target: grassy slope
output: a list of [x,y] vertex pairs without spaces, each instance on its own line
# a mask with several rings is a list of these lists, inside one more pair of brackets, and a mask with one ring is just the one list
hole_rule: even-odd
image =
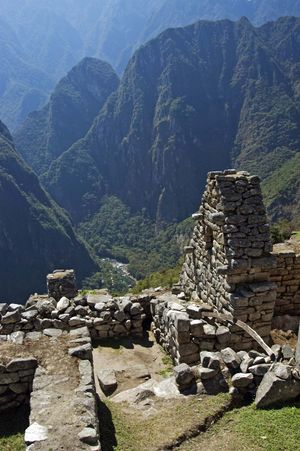
[[217,450],[236,451],[299,451],[300,449],[300,404],[297,406],[286,406],[279,409],[261,410],[257,410],[254,405],[234,410],[226,414],[220,422],[219,422],[206,433],[195,439],[189,441],[179,448],[182,451],[213,451]]
[[115,431],[108,429],[108,424],[102,423],[102,435],[106,440],[102,445],[102,450],[107,451],[113,449],[117,451],[150,451],[160,449],[165,449],[166,445],[176,440],[179,436],[200,425],[203,424],[208,415],[215,414],[228,402],[229,398],[228,394],[223,394],[213,397],[193,397],[176,400],[163,400],[161,408],[154,415],[147,417],[136,410],[134,412],[129,410],[125,404],[119,404],[106,400],[106,405],[102,405],[102,409],[109,409],[112,415]]

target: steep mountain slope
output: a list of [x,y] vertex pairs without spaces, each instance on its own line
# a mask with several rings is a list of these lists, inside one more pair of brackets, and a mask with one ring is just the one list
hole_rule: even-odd
[[267,179],[282,163],[293,157],[300,150],[300,104],[299,99],[300,19],[284,18],[256,29],[245,18],[235,23],[228,20],[216,22],[200,22],[184,28],[168,30],[137,51],[129,63],[117,92],[110,97],[86,136],[61,155],[51,166],[44,180],[55,199],[71,213],[75,221],[81,221],[85,216],[97,212],[104,194],[115,195],[134,211],[144,209],[157,223],[177,221],[186,217],[198,207],[207,171],[221,169],[233,165],[256,172]]
[[110,94],[117,89],[119,81],[117,76],[109,64],[93,58],[85,58],[72,69],[58,84],[48,103],[42,110],[30,114],[22,126],[14,136],[17,148],[27,163],[40,175],[48,169],[50,163],[58,157],[76,141],[85,135],[93,121]]
[[85,246],[76,236],[66,215],[51,199],[41,187],[36,176],[24,163],[15,151],[11,136],[5,126],[0,121],[0,207],[1,211],[0,224],[0,275],[1,297],[2,302],[15,300],[23,302],[29,294],[33,292],[46,290],[45,281],[45,275],[56,267],[75,267],[80,280],[95,271],[97,267]]
[[[83,2],[75,0],[0,0],[1,18],[8,23],[21,43],[21,59],[49,77],[52,85],[41,90],[41,85],[44,75],[40,74],[41,79],[35,78],[32,87],[36,90],[31,93],[31,85],[19,86],[18,77],[11,79],[18,84],[6,103],[7,109],[11,103],[14,108],[7,112],[4,108],[1,117],[15,128],[25,116],[26,112],[32,111],[43,103],[43,99],[34,97],[38,95],[48,96],[50,88],[83,57],[92,56],[107,60],[120,74],[124,69],[129,59],[138,47],[164,30],[170,27],[185,26],[201,19],[217,20],[226,18],[236,20],[246,15],[253,23],[259,25],[269,20],[274,20],[281,16],[300,16],[300,0],[90,0]],[[2,58],[2,45],[0,51],[0,61]]]
[[17,37],[7,23],[0,19],[0,116],[5,118],[9,126],[14,126],[22,122],[30,111],[40,108],[46,100],[52,81],[46,74],[28,64],[24,50]]

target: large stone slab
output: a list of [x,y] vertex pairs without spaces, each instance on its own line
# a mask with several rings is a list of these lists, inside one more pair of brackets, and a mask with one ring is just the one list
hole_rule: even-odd
[[280,404],[284,402],[293,400],[297,398],[300,394],[300,381],[295,379],[291,379],[285,380],[278,377],[273,371],[268,371],[264,376],[258,388],[255,399],[255,403],[258,408],[265,408]]

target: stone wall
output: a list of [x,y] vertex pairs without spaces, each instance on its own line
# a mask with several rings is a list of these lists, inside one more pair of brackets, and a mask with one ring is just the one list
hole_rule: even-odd
[[27,358],[19,358],[13,359],[6,364],[0,362],[0,412],[17,407],[25,402],[29,403],[30,394],[32,389],[32,384],[37,364],[37,360],[31,356]]
[[143,335],[143,322],[150,316],[150,305],[151,295],[129,296],[115,298],[102,291],[95,294],[79,295],[73,299],[63,297],[57,302],[53,297],[35,295],[30,297],[25,306],[17,304],[0,304],[0,338],[8,335],[21,339],[23,334],[29,332],[42,332],[46,335],[51,336],[53,329],[57,329],[56,336],[60,335],[63,331],[68,331],[80,327],[87,326],[93,339],[116,338],[131,335]]
[[198,363],[200,358],[200,353],[202,350],[211,351],[218,351],[229,345],[231,336],[229,328],[219,323],[213,319],[203,319],[202,312],[208,312],[213,310],[209,305],[188,304],[185,302],[180,302],[176,295],[166,294],[162,294],[151,300],[151,311],[153,319],[152,328],[155,338],[171,356],[175,364],[185,363],[191,365]]
[[[267,341],[269,337],[276,296],[276,285],[271,279],[271,270],[276,264],[276,258],[271,255],[272,247],[270,240],[269,227],[267,220],[261,192],[259,178],[244,172],[238,172],[234,170],[209,173],[205,192],[199,212],[193,215],[196,223],[190,244],[186,249],[186,258],[181,275],[180,282],[184,292],[194,300],[211,304],[220,312],[229,313],[248,324],[258,332]],[[233,325],[230,345],[235,348],[252,348],[254,344],[253,340],[237,327]]]
[[285,250],[284,245],[282,250],[280,245],[275,245],[273,254],[276,259],[276,267],[271,270],[271,275],[270,279],[277,284],[277,296],[276,298],[274,315],[277,316],[287,315],[296,316],[300,316],[300,255],[295,254],[297,252]]

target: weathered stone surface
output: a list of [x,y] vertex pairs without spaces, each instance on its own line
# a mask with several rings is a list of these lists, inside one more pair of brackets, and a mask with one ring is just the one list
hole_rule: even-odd
[[63,296],[58,302],[56,308],[60,314],[61,313],[64,312],[70,305],[70,301],[67,297]]
[[32,357],[27,357],[29,358],[18,358],[11,360],[7,366],[6,367],[8,372],[15,372],[21,370],[34,369],[37,367],[38,363],[36,358]]
[[96,444],[98,440],[98,436],[96,431],[95,429],[90,427],[85,427],[78,435],[79,439],[84,443],[91,445],[95,445]]
[[220,369],[220,360],[219,355],[213,352],[203,351],[199,353],[201,354],[200,355],[201,365],[206,368],[208,368],[218,370]]
[[281,379],[287,380],[292,378],[292,370],[293,368],[291,366],[283,364],[284,363],[277,363],[273,365],[273,371],[275,375]]
[[97,372],[97,377],[99,381],[100,386],[104,394],[107,396],[111,395],[117,388],[117,383],[116,374],[114,370],[112,369],[102,369],[98,371]]
[[16,310],[14,311],[8,312],[4,315],[2,316],[1,321],[2,324],[13,324],[19,322],[21,319],[21,315],[20,311]]
[[271,366],[271,364],[257,364],[259,365],[254,365],[249,367],[248,370],[251,373],[257,376],[262,376],[268,372]]
[[296,398],[300,395],[300,381],[293,379],[286,380],[278,378],[272,371],[268,371],[264,376],[257,390],[255,399],[255,403],[258,408],[265,408],[270,407],[283,402],[292,400]]
[[16,372],[12,372],[14,373],[4,373],[0,374],[0,385],[9,384],[11,384],[19,382],[19,374]]
[[190,385],[195,382],[195,377],[193,372],[189,365],[183,363],[179,365],[175,367],[174,367],[173,371],[174,371],[175,380],[179,387],[186,387]]
[[222,350],[221,351],[221,355],[224,362],[230,371],[236,372],[239,370],[239,366],[241,362],[241,360],[240,358],[234,350],[230,348],[226,348]]
[[218,372],[218,370],[217,369],[202,367],[201,366],[198,370],[199,376],[201,380],[205,380],[212,379]]
[[19,331],[11,333],[9,337],[9,341],[16,344],[22,345],[24,340],[25,334],[25,332]]
[[30,425],[26,430],[24,439],[26,444],[29,445],[33,443],[42,441],[47,440],[48,436],[48,428],[39,424],[35,422]]
[[244,388],[251,384],[253,381],[253,374],[251,373],[236,373],[232,378],[232,385],[237,388]]
[[90,360],[92,357],[92,348],[90,344],[84,344],[84,345],[73,348],[70,348],[68,352],[70,356],[77,357],[80,359],[85,360]]
[[43,334],[50,337],[57,338],[61,336],[62,334],[62,330],[60,329],[53,328],[43,329]]

